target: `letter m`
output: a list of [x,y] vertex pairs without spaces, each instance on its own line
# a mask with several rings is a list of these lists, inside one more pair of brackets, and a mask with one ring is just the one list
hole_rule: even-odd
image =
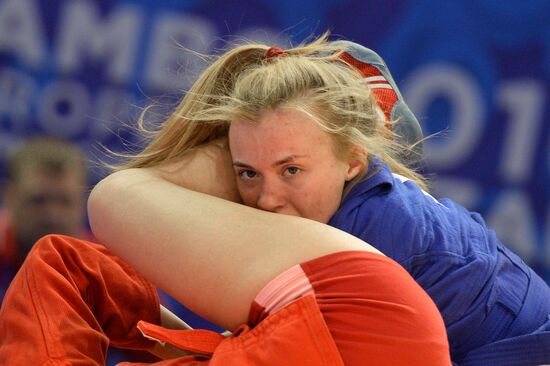
[[88,62],[104,62],[106,76],[115,81],[120,82],[127,81],[132,72],[136,56],[137,41],[140,35],[140,26],[142,22],[142,14],[136,7],[120,6],[111,10],[109,14],[100,18],[95,4],[87,1],[72,1],[66,3],[61,19],[58,34],[58,60],[61,70],[66,73],[78,72],[80,68]]

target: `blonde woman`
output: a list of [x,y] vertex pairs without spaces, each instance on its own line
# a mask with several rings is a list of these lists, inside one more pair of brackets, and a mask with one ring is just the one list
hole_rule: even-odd
[[[505,247],[477,213],[472,213],[449,199],[436,200],[430,194],[423,178],[404,163],[416,152],[409,144],[403,144],[403,135],[415,131],[413,119],[383,61],[373,52],[348,42],[328,42],[322,37],[307,45],[286,50],[260,45],[240,46],[226,53],[210,66],[142,154],[129,163],[131,167],[148,167],[164,160],[176,159],[192,147],[220,136],[228,136],[239,195],[245,205],[267,211],[303,217],[326,223],[364,240],[403,266],[428,293],[438,306],[446,325],[453,363],[464,365],[534,365],[550,363],[550,287],[517,256]],[[329,149],[318,141],[317,134],[321,131],[331,137],[333,144]],[[347,162],[348,170],[340,171],[334,159]],[[367,92],[366,80],[372,93]]]
[[[26,364],[63,365],[74,364],[103,365],[107,343],[126,348],[145,349],[168,359],[158,365],[362,365],[366,363],[392,365],[451,365],[443,321],[435,305],[428,296],[400,266],[363,241],[341,231],[308,219],[262,211],[232,202],[238,199],[228,150],[220,140],[196,148],[175,162],[151,168],[128,169],[112,174],[94,188],[89,201],[89,210],[92,227],[99,240],[122,257],[146,277],[202,316],[233,331],[234,335],[227,338],[212,332],[191,331],[175,332],[154,325],[182,328],[178,321],[160,310],[153,286],[130,267],[99,246],[69,237],[51,235],[39,240],[11,286],[0,314],[0,361],[9,365]],[[325,148],[332,145],[331,137],[319,131],[319,143]],[[180,346],[180,351],[154,344],[148,338]],[[341,174],[346,174],[347,166],[334,160]],[[139,323],[139,329],[148,339],[141,337],[135,326],[139,319],[150,323]]]
[[[275,364],[285,364],[285,357],[321,355],[313,364],[443,364],[450,363],[444,334],[430,305],[401,272],[366,243],[371,244],[401,264],[434,299],[445,320],[454,362],[461,364],[538,364],[547,359],[545,323],[550,306],[549,289],[529,268],[500,244],[481,219],[448,200],[438,201],[428,194],[422,177],[402,163],[411,152],[390,129],[398,130],[399,122],[387,124],[387,118],[403,108],[402,101],[382,62],[370,53],[366,65],[379,71],[376,81],[385,81],[395,98],[382,113],[354,63],[354,50],[341,54],[344,44],[331,44],[322,39],[287,51],[262,45],[239,46],[222,55],[201,76],[143,152],[137,156],[124,169],[107,178],[93,191],[88,209],[95,235],[107,246],[151,280],[200,314],[229,328],[246,321],[255,328],[242,330],[213,349],[212,363],[223,362],[221,357],[236,344],[262,344],[241,354],[260,362],[263,346]],[[316,330],[324,329],[322,341],[313,340],[299,326],[284,334],[284,314],[296,315],[294,306],[314,299]],[[150,299],[144,315],[116,307],[128,330],[140,317],[158,324],[158,306]],[[141,325],[143,332],[187,347],[196,343],[151,326]],[[60,238],[51,238],[37,248],[55,248],[56,253],[63,252]],[[124,269],[101,279],[120,279],[132,271]],[[327,223],[365,241],[358,240],[322,225]],[[137,346],[135,333],[128,332],[128,345]],[[326,354],[311,345],[323,343],[331,351]],[[264,342],[248,341],[260,337],[274,334]],[[298,314],[295,325],[310,318]],[[288,342],[298,333],[299,342]],[[149,298],[143,293],[130,298]],[[303,357],[292,364],[305,363]]]
[[[330,71],[326,80],[318,79],[317,89],[308,86],[256,111],[243,109],[244,114],[238,115],[242,101],[235,93],[248,65],[276,66],[278,50],[263,46],[245,46],[228,52],[206,70],[151,144],[125,168],[100,181],[89,198],[89,215],[94,233],[100,241],[152,281],[204,317],[234,331],[234,335],[225,339],[216,334],[193,331],[175,334],[154,324],[183,329],[185,325],[160,308],[152,284],[102,247],[67,237],[49,236],[39,241],[11,286],[0,314],[0,364],[102,364],[107,343],[123,347],[149,350],[163,357],[182,356],[160,364],[180,365],[206,363],[224,365],[234,364],[351,365],[375,364],[450,365],[448,345],[442,319],[430,298],[401,267],[364,241],[324,224],[338,207],[345,186],[364,175],[368,152],[355,143],[342,146],[332,131],[320,128],[318,114],[326,107],[321,99],[323,92],[330,98],[338,90],[324,85],[346,86],[349,101],[338,107],[354,120],[354,113],[378,123],[380,111],[358,76],[321,41],[296,49],[298,56]],[[259,159],[270,159],[275,153],[278,161],[265,167],[276,168],[288,182],[299,169],[289,168],[289,164],[322,165],[312,173],[314,179],[292,209],[271,209],[254,204],[243,187],[251,177],[249,149],[260,152]],[[276,132],[280,126],[285,133],[272,141],[292,141],[292,145],[273,150],[276,146],[246,146],[246,142],[260,143],[263,133]],[[134,325],[138,320],[146,320],[138,328],[149,338],[172,343],[188,351],[179,352],[142,337]],[[372,126],[384,134],[379,143],[390,146],[386,126]],[[228,134],[232,149],[241,146],[230,155],[227,143]],[[315,195],[317,207],[310,200]]]

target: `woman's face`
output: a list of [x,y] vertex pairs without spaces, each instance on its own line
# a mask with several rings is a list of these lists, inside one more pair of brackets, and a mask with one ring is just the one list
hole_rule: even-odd
[[329,134],[321,130],[311,118],[300,111],[276,109],[265,111],[256,123],[240,121],[232,122],[229,131],[229,143],[239,192],[244,203],[248,206],[272,212],[304,217],[324,223],[328,221],[340,205],[345,181],[354,178],[360,171],[363,165],[357,160],[344,161],[336,157],[334,150],[334,141]]

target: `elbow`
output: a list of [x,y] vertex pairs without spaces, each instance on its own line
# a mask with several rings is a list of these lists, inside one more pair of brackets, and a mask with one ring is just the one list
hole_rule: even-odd
[[126,177],[127,173],[124,171],[119,171],[108,176],[95,185],[88,198],[87,207],[88,216],[90,227],[94,235],[99,241],[103,241],[104,233],[109,228],[109,224],[112,220],[117,208],[117,203],[121,198],[123,191],[123,187],[127,186]]

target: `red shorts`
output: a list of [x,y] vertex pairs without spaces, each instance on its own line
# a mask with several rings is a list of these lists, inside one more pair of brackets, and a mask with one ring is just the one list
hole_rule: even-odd
[[444,323],[434,303],[405,270],[391,259],[378,254],[361,251],[348,251],[327,255],[301,264],[286,271],[268,284],[259,294],[251,308],[249,325],[241,327],[232,338],[216,340],[217,335],[194,338],[191,331],[179,332],[181,337],[169,331],[165,333],[157,327],[140,326],[143,331],[153,337],[196,351],[201,351],[201,342],[212,341],[212,360],[206,361],[210,365],[269,365],[274,364],[303,365],[451,365]]
[[[210,331],[172,331],[150,323],[159,323],[159,303],[153,286],[131,268],[100,246],[69,237],[53,235],[40,240],[29,254],[7,293],[0,311],[0,364],[66,365],[71,364],[103,365],[108,343],[134,349],[149,349],[154,344],[143,337],[134,326],[140,318],[151,322],[137,325],[143,333],[152,338],[207,355],[209,360],[190,356],[158,362],[158,366],[207,365],[211,366],[282,365],[337,366],[350,365],[450,365],[449,352],[443,323],[437,309],[427,295],[401,267],[382,255],[359,251],[335,253],[312,260],[286,271],[262,290],[251,310],[251,323],[242,326],[227,338]],[[290,273],[296,287],[290,290],[284,279]]]

